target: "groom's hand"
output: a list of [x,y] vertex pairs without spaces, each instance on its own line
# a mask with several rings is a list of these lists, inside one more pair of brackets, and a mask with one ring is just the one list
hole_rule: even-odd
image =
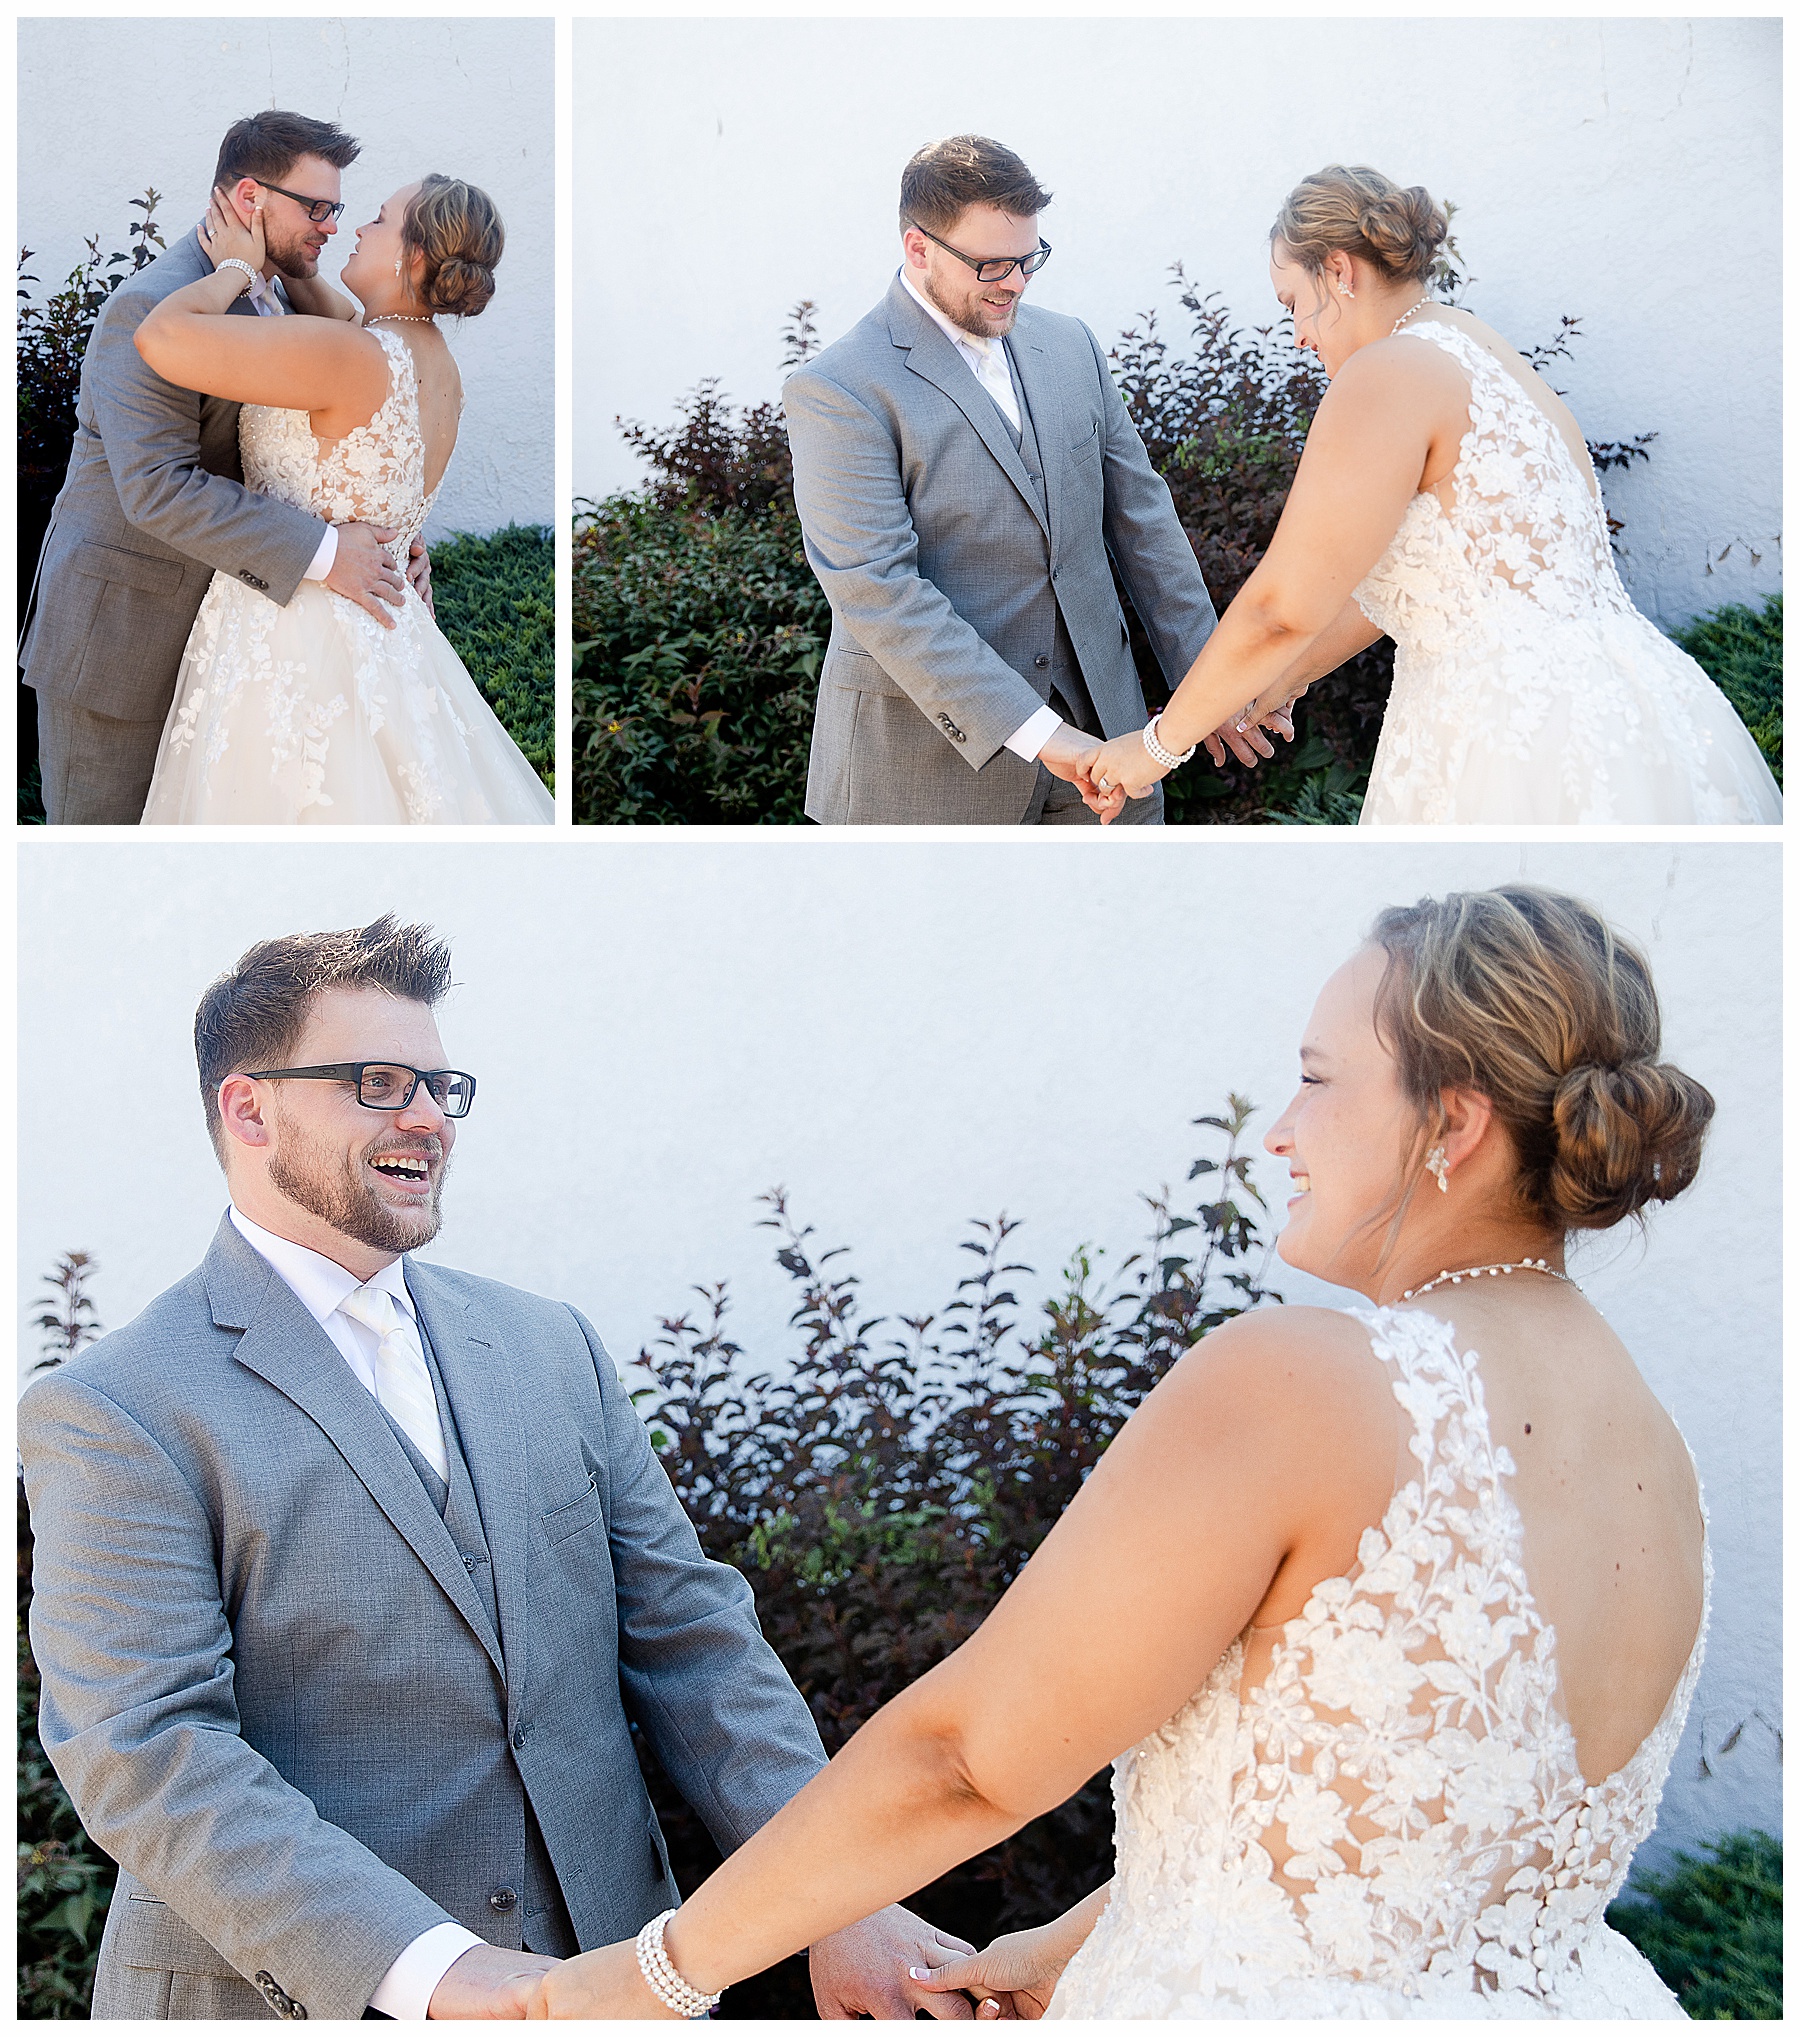
[[384,549],[399,533],[356,523],[338,524],[336,556],[323,584],[362,608],[388,629],[396,626],[387,609],[400,607],[404,599],[402,577]]
[[812,1947],[809,1954],[812,1984],[819,2015],[825,2019],[853,2019],[863,2015],[883,2020],[912,2020],[920,2008],[935,2019],[973,2020],[973,2009],[963,1994],[934,1994],[911,1977],[910,1968],[930,1969],[945,1964],[948,1958],[972,1955],[973,1948],[952,1934],[941,1932],[896,1904],[842,1930]]
[[498,2019],[523,2020],[540,1987],[542,1976],[562,1963],[546,1955],[483,1944],[469,1947],[447,1970],[430,1997],[427,2017],[440,2020]]
[[411,544],[407,569],[407,577],[429,613],[435,618],[435,604],[431,589],[431,567],[428,550],[422,539],[414,539]]
[[1124,795],[1116,790],[1109,795],[1098,795],[1092,784],[1088,769],[1101,748],[1096,740],[1064,722],[1059,725],[1038,753],[1038,759],[1054,776],[1076,785],[1086,805],[1105,821],[1111,819],[1123,805]]

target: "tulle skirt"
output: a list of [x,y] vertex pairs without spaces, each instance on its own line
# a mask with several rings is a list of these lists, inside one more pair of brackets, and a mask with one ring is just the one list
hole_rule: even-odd
[[390,631],[353,603],[310,580],[283,606],[222,573],[215,574],[190,634],[143,817],[144,823],[549,823],[554,803],[410,585]]
[[1782,795],[1749,730],[1705,671],[1642,615],[1629,609],[1466,638],[1441,651],[1402,642],[1362,818],[1363,823],[1686,824],[1777,823],[1782,817]]

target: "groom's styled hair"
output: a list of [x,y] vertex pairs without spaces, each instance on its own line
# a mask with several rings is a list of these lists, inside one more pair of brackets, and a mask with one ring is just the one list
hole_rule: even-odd
[[913,225],[940,235],[947,233],[970,205],[987,204],[1015,218],[1032,218],[1050,206],[1051,194],[1042,188],[1020,157],[1000,143],[979,135],[958,135],[929,144],[917,152],[902,172],[899,213],[902,228]]
[[390,913],[359,929],[286,935],[257,943],[209,987],[200,1002],[195,1018],[195,1051],[209,1137],[223,1160],[223,1134],[217,1099],[220,1083],[235,1071],[281,1064],[300,1038],[318,994],[333,988],[373,986],[401,999],[435,1008],[451,988],[450,948],[426,925],[401,923]]
[[314,155],[342,170],[356,159],[361,145],[333,123],[273,109],[238,120],[228,131],[222,143],[213,180],[215,189],[247,176],[264,183],[282,179],[302,155]]

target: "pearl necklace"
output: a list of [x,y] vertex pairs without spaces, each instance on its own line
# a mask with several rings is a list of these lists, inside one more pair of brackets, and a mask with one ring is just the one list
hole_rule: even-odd
[[1403,326],[1422,309],[1433,302],[1428,295],[1418,300],[1409,310],[1396,320],[1388,336],[1392,337],[1400,331]]
[[434,315],[396,314],[376,314],[365,318],[365,328],[384,319],[399,322],[434,323]]
[[1444,1283],[1459,1284],[1463,1279],[1510,1274],[1522,1270],[1541,1273],[1571,1286],[1577,1285],[1570,1277],[1550,1267],[1542,1258],[1484,1266],[1473,1266],[1455,1271],[1445,1270],[1433,1279],[1403,1293],[1399,1299],[1407,1301],[1429,1292]]

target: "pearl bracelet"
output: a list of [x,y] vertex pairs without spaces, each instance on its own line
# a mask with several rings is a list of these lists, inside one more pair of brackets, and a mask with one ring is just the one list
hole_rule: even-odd
[[663,2005],[680,2017],[694,2019],[705,2017],[719,2002],[721,1994],[703,1994],[683,1979],[666,1953],[663,1942],[666,1925],[677,1912],[669,1908],[648,1922],[636,1937],[636,1957],[645,1982]]
[[1186,752],[1177,754],[1169,750],[1158,738],[1157,731],[1161,718],[1160,713],[1152,716],[1141,733],[1144,745],[1151,758],[1166,769],[1172,770],[1185,764],[1195,755],[1198,745],[1191,746]]
[[257,272],[244,258],[223,258],[217,263],[215,273],[220,272],[227,268],[239,269],[247,278],[246,288],[253,287],[257,279]]

